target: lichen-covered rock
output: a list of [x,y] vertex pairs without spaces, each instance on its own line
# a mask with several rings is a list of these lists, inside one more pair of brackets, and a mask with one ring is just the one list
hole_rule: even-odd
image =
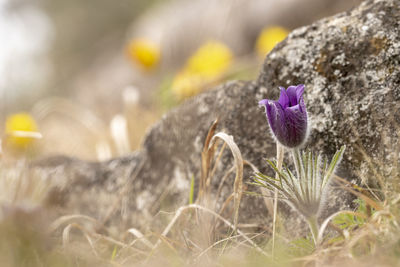
[[[162,120],[151,129],[144,142],[143,151],[133,156],[104,163],[86,163],[70,161],[60,173],[70,177],[71,184],[66,187],[69,191],[64,202],[83,212],[120,227],[137,226],[141,227],[161,209],[172,211],[177,207],[187,203],[191,177],[200,177],[201,155],[204,139],[213,120],[219,119],[219,129],[233,136],[244,157],[263,171],[268,171],[263,158],[274,158],[275,148],[263,111],[256,106],[259,99],[278,97],[278,87],[302,83],[306,85],[305,99],[311,119],[311,134],[306,146],[330,157],[342,145],[347,145],[345,156],[338,173],[349,180],[359,181],[366,178],[371,168],[363,152],[374,160],[387,161],[396,160],[397,156],[393,153],[394,147],[399,146],[397,131],[400,97],[400,0],[376,0],[365,2],[358,8],[295,30],[267,56],[258,80],[254,82],[231,82],[188,101],[164,116]],[[241,203],[240,222],[264,224],[269,217],[262,199],[245,195]],[[344,207],[349,205],[351,197],[346,191],[335,190],[327,203],[328,208]],[[221,178],[231,165],[228,151],[218,168],[213,181],[214,188],[218,187]],[[232,192],[233,175],[225,183],[220,202]],[[296,216],[289,216],[288,221],[296,232],[292,223],[300,219]],[[244,180],[250,181],[251,171],[246,170]],[[114,213],[110,215],[105,211],[114,209]],[[77,171],[70,172],[71,167]]]
[[[278,92],[270,89],[282,85],[301,83],[307,84],[305,96],[313,127],[309,144],[329,154],[342,144],[348,145],[343,167],[351,172],[351,178],[357,175],[353,172],[366,170],[361,164],[366,161],[360,150],[359,145],[372,159],[389,160],[395,154],[393,149],[398,143],[395,125],[399,110],[400,78],[400,1],[366,1],[357,9],[322,20],[310,26],[297,29],[268,56],[258,80],[260,88],[258,96],[276,97]],[[388,148],[385,143],[391,143]]]

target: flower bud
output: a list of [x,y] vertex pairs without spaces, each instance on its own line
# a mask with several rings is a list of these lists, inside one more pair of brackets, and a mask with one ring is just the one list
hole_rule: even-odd
[[284,146],[290,148],[294,148],[298,147],[304,143],[307,137],[308,129],[308,118],[306,109],[303,98],[304,85],[298,85],[296,86],[290,86],[286,89],[280,86],[281,91],[279,100],[275,101],[266,99],[260,101],[258,105],[264,106],[269,124],[272,132],[278,142]]

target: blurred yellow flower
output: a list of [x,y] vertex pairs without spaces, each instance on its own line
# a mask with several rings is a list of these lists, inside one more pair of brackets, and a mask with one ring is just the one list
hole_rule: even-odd
[[128,45],[128,54],[131,60],[138,64],[142,68],[146,70],[151,70],[158,66],[160,59],[161,54],[159,45],[149,40],[145,39],[133,39]]
[[31,115],[27,113],[17,113],[9,116],[6,120],[5,132],[7,137],[6,142],[14,148],[20,149],[25,148],[29,145],[36,139],[41,138],[41,134],[38,131],[37,125],[35,121]]
[[208,41],[199,48],[188,60],[185,67],[185,71],[203,76],[206,79],[213,79],[218,77],[224,72],[228,69],[232,62],[233,55],[229,47],[222,43],[217,41]]
[[233,54],[229,48],[223,43],[216,41],[208,41],[200,47],[194,53],[187,61],[184,68],[176,75],[172,83],[172,91],[179,100],[198,94],[204,87],[206,85],[216,81],[225,72],[226,72],[231,65],[233,60]]
[[276,26],[272,26],[274,27],[268,27],[263,29],[258,38],[256,44],[256,50],[258,54],[260,57],[264,57],[280,42],[284,40],[287,36],[289,32],[288,30],[282,27]]
[[193,96],[197,94],[201,91],[202,87],[205,82],[204,78],[203,78],[199,75],[198,75],[185,71],[182,72],[177,74],[174,79],[172,83],[172,90],[176,97],[180,100]]

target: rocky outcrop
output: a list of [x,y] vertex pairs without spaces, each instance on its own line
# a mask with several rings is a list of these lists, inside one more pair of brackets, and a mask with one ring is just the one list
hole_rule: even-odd
[[[305,98],[311,120],[312,129],[306,147],[321,152],[329,157],[343,144],[348,146],[338,174],[349,180],[359,181],[367,178],[373,164],[368,164],[365,154],[376,160],[389,162],[397,159],[393,148],[399,145],[397,133],[400,98],[400,6],[399,0],[377,0],[365,2],[355,9],[295,30],[267,56],[258,80],[253,82],[230,82],[190,100],[168,113],[150,130],[143,144],[143,150],[128,157],[101,163],[87,163],[75,160],[61,160],[55,163],[44,162],[42,167],[53,171],[54,176],[69,181],[58,194],[63,196],[61,203],[67,208],[94,216],[104,222],[120,227],[136,226],[143,227],[160,209],[171,211],[177,207],[187,203],[191,177],[200,177],[201,155],[204,139],[213,120],[219,119],[218,129],[232,135],[245,158],[264,171],[268,171],[263,158],[275,157],[275,144],[270,134],[263,110],[257,107],[258,99],[278,97],[278,87],[302,83],[306,85]],[[242,200],[240,211],[240,222],[263,224],[269,219],[262,199],[245,195]],[[351,197],[345,191],[333,190],[332,196],[327,203],[328,209],[348,206]],[[232,166],[228,151],[218,168],[213,181],[217,187],[223,174]],[[233,175],[226,182],[220,200],[224,200],[232,191]],[[250,180],[251,171],[246,169],[245,182]],[[288,216],[288,222],[295,223],[298,218]]]

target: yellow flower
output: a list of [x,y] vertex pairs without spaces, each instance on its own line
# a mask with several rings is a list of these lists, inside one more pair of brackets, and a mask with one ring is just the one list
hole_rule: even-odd
[[31,144],[32,144],[35,139],[41,138],[41,134],[38,132],[38,128],[36,122],[30,114],[26,113],[17,113],[7,117],[6,122],[5,132],[7,136],[6,142],[15,148],[25,148]]
[[172,83],[172,90],[175,96],[180,100],[193,96],[197,94],[201,91],[202,87],[205,82],[203,78],[199,75],[198,75],[185,71],[182,72],[176,75]]
[[128,45],[128,54],[131,60],[138,64],[141,67],[146,70],[150,70],[155,68],[159,64],[160,58],[160,54],[161,54],[159,45],[149,40],[145,39],[133,39]]
[[277,44],[285,39],[289,33],[287,29],[278,26],[274,26],[272,27],[268,27],[263,29],[263,30],[259,36],[256,43],[256,50],[260,57],[265,57]]
[[228,69],[232,62],[233,56],[231,50],[224,44],[220,42],[214,41],[208,41],[199,48],[188,60],[185,67],[185,71],[203,76],[206,79],[214,79],[218,77]]
[[176,75],[172,83],[172,91],[179,100],[198,94],[208,84],[215,82],[229,68],[232,63],[233,55],[230,49],[223,43],[215,41],[209,41],[199,47],[187,61],[184,68]]

